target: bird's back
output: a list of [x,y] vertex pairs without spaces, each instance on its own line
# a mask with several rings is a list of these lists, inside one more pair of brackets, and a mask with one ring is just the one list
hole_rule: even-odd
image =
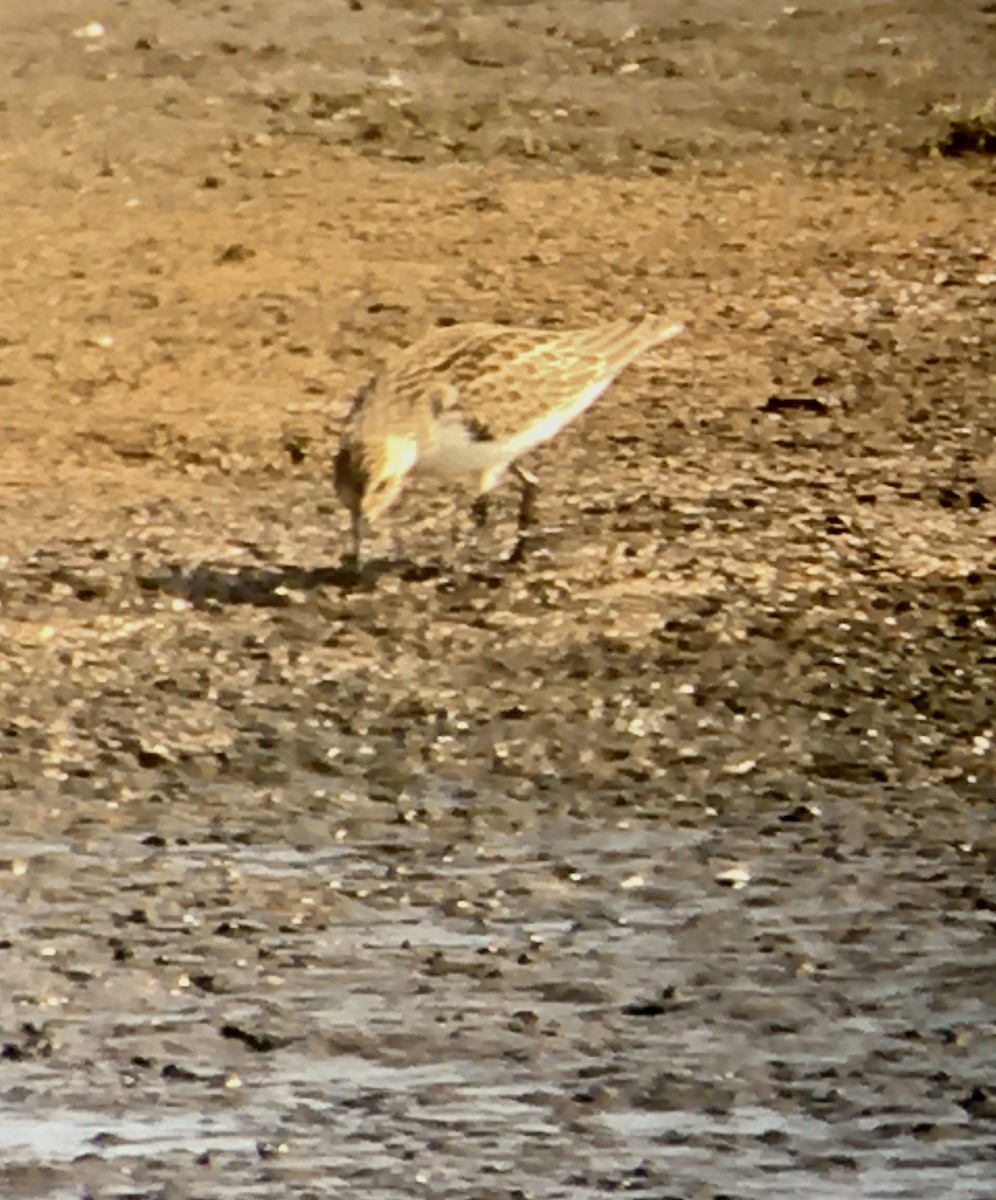
[[666,323],[656,316],[633,321],[626,320],[582,330],[540,330],[474,323],[435,329],[417,342],[390,357],[355,410],[351,420],[369,434],[380,428],[406,426],[419,436],[440,419],[461,419],[476,429],[479,437],[498,441],[513,438],[547,418],[557,429],[589,405],[623,369],[648,349],[680,332],[681,326]]

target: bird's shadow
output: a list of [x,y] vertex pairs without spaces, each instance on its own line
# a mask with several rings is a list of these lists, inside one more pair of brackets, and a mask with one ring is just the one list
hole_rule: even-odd
[[358,566],[347,558],[338,564],[307,567],[280,564],[255,566],[205,562],[189,565],[172,563],[139,575],[137,582],[142,590],[175,596],[197,607],[212,607],[218,605],[247,605],[259,607],[284,607],[294,603],[294,594],[326,588],[336,588],[343,592],[374,590],[382,578],[393,575],[412,582],[435,578],[445,574],[442,564],[416,563],[409,559],[369,559]]
[[[290,606],[300,594],[333,587],[341,592],[373,592],[381,580],[392,577],[409,584],[436,581],[444,588],[469,581],[494,589],[509,571],[516,571],[526,563],[526,548],[534,543],[535,533],[520,534],[511,551],[486,563],[469,564],[459,556],[419,561],[403,556],[368,558],[358,565],[349,554],[337,563],[311,567],[262,561],[256,564],[202,561],[195,563],[165,563],[138,574],[137,583],[143,591],[171,595],[199,608],[244,605],[275,608]],[[244,545],[261,560],[266,553],[253,543]]]

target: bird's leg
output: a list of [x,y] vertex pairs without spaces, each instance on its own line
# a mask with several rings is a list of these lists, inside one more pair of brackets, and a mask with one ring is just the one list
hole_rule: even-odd
[[479,529],[483,528],[487,524],[490,508],[490,504],[488,494],[481,492],[473,502],[470,510],[472,519],[475,526]]
[[511,470],[522,486],[518,519],[518,525],[520,534],[524,532],[535,523],[536,498],[538,493],[539,481],[537,477],[517,464],[513,464]]
[[[455,504],[452,510],[451,519],[451,539],[454,550],[463,544],[467,538],[467,531],[465,526],[463,504]],[[489,505],[488,497],[482,492],[472,501],[469,512],[473,528],[478,531],[484,527],[487,521]]]
[[511,471],[520,483],[522,487],[518,517],[518,537],[509,557],[510,563],[520,563],[525,559],[530,529],[535,523],[536,511],[536,498],[538,493],[539,481],[537,477],[517,464],[512,464]]

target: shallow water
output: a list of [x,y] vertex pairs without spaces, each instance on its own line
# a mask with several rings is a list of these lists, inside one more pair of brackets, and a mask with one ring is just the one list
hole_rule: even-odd
[[[716,836],[647,824],[572,837],[498,837],[481,859],[462,851],[382,857],[383,844],[348,844],[308,852],[279,845],[175,844],[150,855],[130,837],[98,839],[84,853],[54,841],[10,843],[7,853],[28,863],[25,880],[56,863],[115,908],[162,901],[181,878],[185,888],[166,928],[141,922],[127,934],[133,958],[113,968],[100,935],[80,927],[81,898],[69,891],[20,912],[13,954],[57,972],[47,991],[6,1009],[41,1029],[36,1045],[23,1029],[9,1040],[24,1051],[4,1063],[0,1152],[9,1169],[44,1162],[59,1174],[98,1173],[112,1196],[125,1171],[152,1180],[210,1178],[213,1195],[253,1194],[253,1171],[306,1172],[331,1184],[460,1196],[486,1162],[493,1181],[531,1194],[597,1196],[610,1186],[634,1195],[692,1194],[703,1178],[734,1196],[951,1196],[982,1200],[991,1119],[975,1120],[957,1103],[987,1076],[994,1012],[978,985],[996,972],[989,913],[947,911],[940,926],[922,890],[940,884],[937,853],[869,854],[841,863],[769,841],[741,888],[716,883],[723,862],[696,851]],[[235,920],[247,931],[219,962],[217,929]],[[222,877],[237,878],[241,898],[213,909]],[[219,1036],[231,1025],[257,1043]],[[127,901],[113,890],[114,875],[126,880]],[[534,1173],[541,1160],[547,1181],[537,1193]]]

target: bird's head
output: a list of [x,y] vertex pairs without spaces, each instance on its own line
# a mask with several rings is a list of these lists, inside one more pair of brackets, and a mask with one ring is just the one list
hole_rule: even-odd
[[362,518],[373,521],[389,508],[398,497],[417,458],[417,448],[414,438],[387,435],[382,437],[344,438],[334,461],[334,480],[338,495],[355,520]]

